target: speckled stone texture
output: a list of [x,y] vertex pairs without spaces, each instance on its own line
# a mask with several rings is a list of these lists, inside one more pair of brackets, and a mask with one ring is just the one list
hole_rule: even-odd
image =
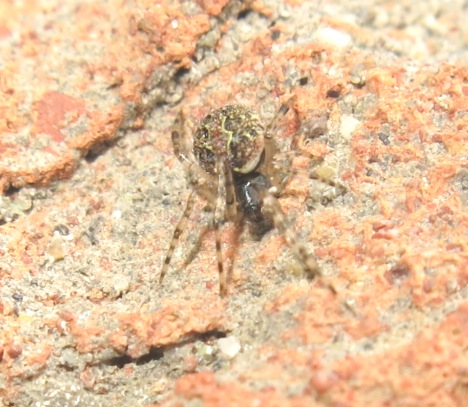
[[[4,406],[415,406],[468,406],[468,30],[466,1],[255,1],[35,1],[13,2],[0,0],[0,332],[0,400]],[[228,103],[242,103],[257,111],[266,124],[272,120],[282,103],[292,100],[290,112],[279,122],[275,136],[281,148],[276,158],[289,178],[279,202],[298,238],[317,259],[324,277],[310,281],[277,229],[256,240],[229,222],[222,226],[223,255],[230,272],[228,295],[220,299],[211,213],[201,197],[197,202],[162,286],[158,283],[162,263],[190,190],[184,168],[172,152],[171,125],[181,110],[189,137],[205,114]],[[339,196],[310,174],[334,180],[346,188]],[[335,296],[326,286],[329,282],[338,290]],[[290,148],[293,136],[300,141]]]

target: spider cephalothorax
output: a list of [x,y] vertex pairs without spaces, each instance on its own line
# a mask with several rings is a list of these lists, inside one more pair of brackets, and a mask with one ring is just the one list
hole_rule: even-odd
[[[281,191],[286,177],[277,175],[282,170],[275,160],[277,148],[274,138],[278,123],[289,112],[290,99],[289,103],[282,105],[275,117],[269,125],[265,126],[257,113],[250,108],[242,105],[227,105],[212,111],[204,117],[194,134],[192,142],[187,138],[187,134],[184,130],[184,118],[180,112],[175,122],[172,138],[175,154],[188,170],[193,190],[189,196],[184,212],[174,232],[160,276],[161,283],[169,266],[173,252],[181,234],[184,230],[197,195],[205,199],[214,209],[214,224],[216,240],[216,251],[220,285],[220,295],[225,296],[227,287],[221,248],[220,228],[223,220],[231,221],[242,226],[244,220],[250,224],[253,234],[259,237],[275,226],[312,277],[320,273],[316,261],[299,241],[287,222],[276,197]],[[292,145],[296,144],[296,136],[294,136]],[[335,290],[330,284],[330,289]]]

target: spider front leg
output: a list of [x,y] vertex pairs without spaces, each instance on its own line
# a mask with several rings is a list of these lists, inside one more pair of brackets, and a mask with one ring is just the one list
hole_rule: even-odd
[[203,197],[209,202],[214,202],[215,198],[210,183],[211,180],[208,174],[196,163],[194,158],[190,151],[184,132],[181,130],[183,123],[183,116],[180,111],[174,124],[176,128],[172,132],[172,140],[174,153],[190,174],[195,174],[192,178],[192,185],[193,189],[187,200],[184,211],[173,233],[167,253],[161,271],[159,281],[161,285],[168,269],[175,249],[179,241],[181,234],[185,231],[188,220],[193,208],[195,197],[197,193]]
[[325,188],[321,193],[317,194],[313,194],[309,197],[312,201],[319,202],[323,205],[325,205],[347,192],[347,188],[342,184],[331,179],[331,174],[327,174],[327,172],[333,172],[329,169],[327,170],[325,166],[325,169],[319,169],[309,173],[309,178],[318,181],[323,184],[331,188]]
[[217,194],[214,213],[215,236],[217,265],[219,278],[220,297],[225,297],[227,291],[226,274],[224,269],[223,260],[221,240],[221,225],[224,218],[224,206],[226,203],[226,215],[236,215],[237,212],[232,172],[227,162],[218,157],[216,164],[216,171],[218,176],[217,183]]
[[274,185],[279,185],[284,183],[284,180],[278,179],[280,176],[280,172],[275,163],[275,157],[278,152],[278,146],[274,136],[278,130],[279,124],[286,116],[290,110],[292,104],[296,97],[291,97],[289,100],[281,105],[274,117],[267,127],[265,133],[264,139],[265,147],[264,154],[265,170],[265,174],[270,178],[270,182]]

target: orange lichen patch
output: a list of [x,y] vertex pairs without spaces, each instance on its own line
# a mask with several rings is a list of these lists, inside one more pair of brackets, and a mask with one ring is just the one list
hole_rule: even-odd
[[348,220],[337,210],[331,209],[327,209],[314,219],[314,228],[311,237],[312,241],[320,241],[320,245],[316,250],[316,254],[320,257],[325,258],[329,256],[336,262],[341,272],[357,262],[359,256],[361,244],[360,241],[356,236],[356,226]]
[[[363,243],[354,249],[350,247],[349,256],[343,258],[350,263],[354,258],[367,265],[368,272],[361,277],[373,282],[375,296],[381,301],[393,292],[388,290],[388,285],[380,278],[384,275],[390,285],[403,283],[412,287],[413,293],[413,300],[419,307],[428,302],[440,302],[446,295],[453,282],[466,280],[467,257],[448,252],[442,240],[435,246],[433,240],[434,234],[439,233],[431,227],[416,228],[411,218],[405,222],[398,225],[392,225],[388,232],[383,233],[381,228],[370,225],[367,221],[363,221],[364,239]],[[389,281],[387,273],[395,268],[384,264],[385,260],[396,256],[399,260],[397,264],[404,265],[404,281],[392,278]],[[451,236],[454,241],[460,242],[463,238],[457,237],[458,233],[453,231],[451,227],[447,225],[447,236]],[[341,273],[347,269],[346,262],[339,262],[340,257],[334,248],[334,256],[340,265]],[[428,280],[426,270],[437,270]],[[336,247],[341,244],[335,242],[332,246]],[[346,272],[347,277],[351,277],[350,273]],[[401,249],[403,243],[405,250]],[[427,221],[421,218],[421,222]],[[417,235],[418,239],[413,238]]]
[[[402,92],[400,87],[407,84],[402,82],[401,74],[406,72],[401,70],[391,73],[387,70],[383,73],[379,67],[375,75],[369,71],[367,81],[372,90],[380,96],[372,114],[368,116],[369,120],[365,125],[368,129],[378,130],[379,125],[386,122],[392,124],[397,141],[409,141],[416,133],[423,141],[428,134],[440,132],[434,113],[441,114],[445,113],[449,116],[453,116],[454,112],[467,109],[466,99],[459,95],[463,92],[456,86],[467,74],[459,70],[451,71],[456,80],[450,81],[450,91],[445,83],[439,77],[440,71],[445,72],[447,67],[443,65],[438,73],[426,72],[422,69],[415,77],[409,88]],[[450,122],[448,122],[445,131],[450,135]],[[427,87],[428,82],[434,86]]]
[[[368,70],[366,74],[366,86],[368,86],[370,92],[376,93],[380,97],[384,97],[392,90],[399,86],[403,86],[403,76],[405,72],[403,68],[399,67],[391,68],[390,69],[386,68],[376,67],[376,68]],[[386,113],[393,114],[399,111],[394,110],[390,110]],[[383,109],[382,113],[387,110]]]
[[383,323],[379,320],[379,316],[377,315],[375,310],[366,310],[365,318],[364,316],[359,319],[348,321],[346,328],[346,332],[350,335],[356,340],[364,338],[369,338],[376,335],[380,334],[387,329]]
[[[438,248],[428,249],[423,251],[419,250],[408,250],[401,259],[407,264],[411,264],[411,277],[408,281],[412,288],[412,298],[415,305],[421,307],[429,303],[440,304],[444,302],[448,294],[455,290],[461,284],[466,284],[468,260],[467,256],[457,256],[452,253],[446,253],[442,250]],[[427,275],[427,270],[438,270],[432,275]]]
[[111,139],[115,136],[118,129],[120,127],[123,116],[124,106],[115,106],[106,112],[92,112],[92,120],[88,130],[83,134],[69,142],[70,147],[85,152],[92,148],[95,145]]
[[289,365],[294,365],[300,367],[305,366],[310,364],[311,356],[309,353],[295,348],[278,348],[272,345],[267,345],[258,349],[258,354],[260,358],[265,358],[269,362],[280,363],[284,366]]
[[[243,56],[239,61],[220,68],[215,75],[204,77],[198,86],[187,90],[185,106],[191,106],[191,99],[200,100],[200,92],[210,94],[203,97],[210,102],[212,108],[220,106],[232,101],[232,95],[244,94],[244,103],[253,105],[258,102],[254,98],[258,91],[258,85],[240,87],[238,83],[231,79],[243,72],[254,72],[259,77],[267,78],[270,83],[281,84],[289,79],[284,74],[288,65],[294,65],[298,71],[303,71],[305,76],[310,76],[316,86],[307,89],[295,88],[294,92],[301,101],[295,104],[294,108],[299,113],[299,117],[305,117],[305,112],[311,109],[322,110],[334,104],[333,99],[325,98],[328,91],[339,84],[336,80],[323,73],[319,67],[310,64],[311,59],[320,57],[325,48],[310,44],[300,47],[289,47],[277,55],[272,54],[273,41],[269,32],[260,34],[244,47]],[[270,92],[272,96],[283,96],[286,92],[281,85],[275,85]],[[198,113],[199,106],[194,106],[191,111],[195,117],[201,118],[206,112],[206,108]],[[213,84],[219,82],[224,84],[222,93]]]
[[7,245],[9,255],[14,261],[14,267],[4,268],[0,273],[9,275],[14,278],[20,278],[31,271],[31,265],[44,255],[45,250],[53,235],[52,229],[52,225],[44,221],[44,214],[39,211],[31,215],[28,219],[24,219],[17,221],[14,225],[10,224],[2,226],[2,232],[8,234],[9,238]]
[[278,255],[286,244],[285,239],[281,236],[277,235],[275,236],[271,236],[268,240],[268,244],[264,246],[261,250],[259,250],[255,258],[257,263],[263,268],[267,265],[271,264],[273,261],[277,259]]
[[153,347],[164,346],[176,343],[190,336],[222,328],[225,321],[223,313],[224,306],[216,297],[211,301],[178,301],[177,306],[173,305],[166,306],[160,310],[152,313],[139,313],[117,314],[112,317],[113,324],[107,322],[109,317],[106,313],[95,313],[83,320],[73,316],[66,316],[67,324],[74,339],[79,352],[97,352],[110,347],[120,353],[126,354],[134,358],[144,355]]
[[[438,73],[429,75],[423,70],[417,74],[411,88],[402,92],[402,78],[394,75],[376,90],[379,95],[378,109],[369,116],[370,120],[363,123],[367,133],[359,132],[352,138],[352,146],[356,160],[355,177],[349,180],[349,188],[359,194],[361,184],[373,184],[373,198],[378,202],[381,215],[369,222],[370,218],[361,220],[359,229],[352,233],[355,238],[364,232],[364,241],[356,252],[372,272],[367,276],[379,284],[374,288],[379,292],[385,288],[379,276],[391,269],[394,265],[375,264],[381,259],[399,259],[398,264],[405,264],[407,271],[404,284],[412,289],[414,302],[419,306],[429,303],[441,303],[456,282],[466,281],[466,256],[447,252],[445,248],[447,240],[459,243],[467,238],[460,235],[462,228],[454,226],[460,224],[463,209],[460,199],[451,182],[458,172],[462,164],[460,160],[466,150],[463,134],[453,131],[449,121],[442,133],[433,116],[434,101],[439,100],[437,112],[450,114],[466,102],[458,96],[462,93],[455,84],[465,76],[464,71],[448,69],[453,76],[450,84]],[[436,162],[427,162],[424,167],[415,171],[412,166],[427,160],[427,142],[443,142],[449,151],[440,155]],[[376,136],[385,122],[392,125],[391,138],[384,142]],[[444,92],[448,85],[453,90],[448,98],[440,97]],[[423,86],[423,82],[428,80],[435,86],[429,89]],[[392,167],[384,164],[390,157],[392,161]],[[447,69],[443,66],[440,70],[446,74]]]
[[207,13],[212,16],[214,16],[218,15],[226,4],[228,4],[228,0],[196,0],[197,4]]
[[46,92],[36,104],[35,109],[37,116],[35,127],[35,134],[44,133],[50,135],[55,143],[59,143],[65,141],[65,136],[61,133],[61,128],[69,125],[78,119],[80,115],[84,114],[86,110],[84,101],[77,99],[65,94],[57,92]]
[[[48,37],[44,37],[40,30],[36,32],[23,21],[9,20],[20,34],[21,41],[10,58],[12,62],[3,68],[0,74],[0,129],[2,133],[0,146],[0,193],[11,185],[19,187],[27,183],[42,184],[71,175],[77,165],[80,155],[72,150],[77,147],[83,155],[96,144],[113,138],[123,119],[132,120],[135,127],[141,127],[144,109],[134,107],[142,103],[141,94],[153,86],[154,72],[170,62],[175,62],[181,67],[190,67],[190,59],[196,48],[196,39],[210,29],[209,16],[205,14],[184,15],[180,4],[168,1],[155,3],[143,0],[127,9],[120,4],[113,7],[97,4],[80,6],[75,11],[72,25],[66,21],[54,21],[52,30],[47,26]],[[23,68],[22,59],[26,59],[35,76],[30,78]],[[75,55],[72,62],[69,56],[69,39],[73,39]],[[36,7],[31,7],[25,15],[25,20],[35,18]],[[22,14],[20,5],[5,11],[16,16]],[[25,137],[31,126],[38,137]],[[25,158],[23,153],[26,149],[35,159]],[[52,91],[46,86],[52,82],[57,84]],[[66,90],[61,82],[67,74]],[[123,117],[129,110],[134,117]],[[35,116],[24,112],[35,111]],[[50,12],[40,9],[39,14]],[[39,86],[29,85],[38,82]],[[129,102],[132,106],[126,109]]]
[[219,300],[217,301],[213,297],[213,301],[200,303],[188,302],[185,305],[178,302],[177,306],[167,306],[161,312],[150,314],[133,314],[118,316],[121,326],[134,341],[128,348],[128,354],[133,357],[137,357],[147,352],[150,347],[161,346],[176,343],[188,335],[199,334],[221,328],[224,321],[222,314],[223,306]]
[[296,209],[301,208],[307,198],[308,193],[309,189],[307,182],[304,182],[304,177],[298,176],[290,181],[285,189],[282,193],[282,198],[281,196],[279,200],[284,213],[287,215],[293,208]]
[[296,106],[300,117],[307,117],[307,113],[313,110],[329,110],[335,102],[332,98],[327,98],[327,94],[331,89],[340,85],[336,80],[317,70],[307,73],[312,79],[312,81],[317,85],[312,88],[298,88],[295,93],[297,100]]
[[152,2],[147,0],[139,0],[140,5],[139,14],[141,10],[145,10],[143,18],[135,16],[138,29],[147,34],[150,42],[164,48],[164,54],[165,62],[189,56],[195,49],[195,38],[209,30],[209,16],[202,14],[186,16],[182,11],[180,5],[169,1],[165,1],[156,5]]
[[[433,301],[438,297],[443,298],[446,287],[450,279],[456,279],[456,275],[462,276],[461,272],[467,268],[467,261],[465,257],[450,253],[445,250],[445,240],[461,241],[463,232],[458,228],[453,228],[453,222],[462,210],[458,196],[447,190],[447,184],[437,183],[434,187],[434,193],[431,187],[422,186],[422,182],[407,183],[405,206],[394,208],[390,211],[392,220],[399,223],[397,227],[392,227],[392,233],[385,235],[385,245],[381,239],[379,255],[385,258],[397,253],[403,243],[405,250],[400,255],[401,259],[411,270],[411,284],[415,284],[415,301],[421,305],[421,301]],[[379,232],[367,236],[365,248],[373,247],[375,253],[375,244],[383,235]],[[424,291],[422,285],[426,274],[425,270],[440,270],[431,276],[431,282],[436,285],[429,289],[429,285]],[[439,196],[446,196],[446,201],[435,204]],[[366,249],[367,258],[376,258]],[[440,287],[430,295],[427,290],[434,291],[435,287]],[[435,242],[433,237],[439,237],[439,241]],[[404,195],[403,191],[398,192]]]
[[33,366],[37,369],[41,369],[45,367],[50,356],[52,352],[52,346],[48,344],[39,344],[41,345],[36,345],[30,349],[24,352],[24,356],[23,361],[24,365]]
[[[431,405],[460,405],[461,400],[466,400],[466,390],[462,392],[460,386],[460,375],[468,361],[468,304],[464,304],[456,311],[449,315],[440,326],[428,329],[413,340],[411,344],[398,349],[394,349],[391,353],[375,355],[368,357],[350,357],[331,366],[339,376],[349,377],[353,384],[353,389],[349,388],[349,382],[337,382],[326,396],[343,402],[352,399],[354,405],[381,405],[387,402],[391,405],[399,405],[403,402],[408,405],[418,404]],[[370,366],[376,367],[369,370]]]
[[[98,318],[94,316],[89,317],[85,322],[79,321],[75,315],[71,320],[67,320],[67,325],[76,343],[77,350],[82,353],[91,352],[99,347],[99,342],[98,339],[104,335],[106,331],[105,327],[96,325],[98,324]],[[105,348],[102,343],[100,347]]]
[[0,192],[3,192],[7,187],[12,186],[18,188],[28,184],[36,184],[39,186],[46,186],[54,179],[64,179],[69,177],[74,171],[78,164],[72,152],[68,152],[61,155],[49,166],[41,166],[37,167],[21,166],[18,171],[17,169],[12,169],[0,165]]
[[468,153],[468,148],[467,137],[464,131],[468,126],[468,119],[466,118],[464,119],[459,119],[457,125],[458,129],[453,132],[446,132],[443,134],[434,134],[431,139],[432,142],[437,143],[442,143],[447,149],[449,153],[455,156],[459,156],[462,160]]
[[309,287],[309,294],[302,309],[293,317],[297,324],[297,326],[290,330],[283,333],[281,337],[285,340],[295,339],[300,341],[304,344],[316,344],[326,342],[331,339],[335,331],[335,325],[341,324],[347,320],[339,309],[339,302],[329,289],[320,287],[317,285]]
[[265,311],[270,313],[273,312],[279,312],[283,307],[287,306],[292,303],[305,296],[310,289],[306,286],[299,286],[294,284],[286,286],[282,291],[274,300],[270,302],[265,305]]
[[[52,353],[53,347],[46,341],[37,342],[35,338],[28,334],[31,327],[31,317],[24,314],[18,316],[13,315],[14,311],[8,307],[7,303],[0,302],[0,325],[2,328],[0,331],[0,372],[5,383],[9,383],[7,392],[14,393],[15,388],[10,381],[15,378],[29,378],[33,375],[37,374],[47,366],[47,363]],[[0,395],[2,395],[2,390],[0,390]]]
[[[456,311],[448,315],[444,322],[437,326],[426,329],[409,344],[398,348],[394,348],[388,353],[350,355],[333,362],[324,360],[326,350],[307,351],[280,349],[270,346],[259,349],[260,361],[251,371],[242,373],[237,383],[267,383],[277,390],[282,387],[278,380],[284,380],[290,384],[298,380],[307,383],[301,396],[305,401],[309,396],[326,404],[347,405],[363,405],[378,406],[385,405],[416,404],[422,401],[426,405],[461,405],[466,398],[466,390],[460,384],[460,377],[467,362],[468,336],[468,304],[464,304]],[[179,380],[177,390],[185,399],[204,398],[207,391],[218,391],[222,386],[216,378],[210,374],[202,377],[186,376]],[[268,362],[263,362],[266,357]]]

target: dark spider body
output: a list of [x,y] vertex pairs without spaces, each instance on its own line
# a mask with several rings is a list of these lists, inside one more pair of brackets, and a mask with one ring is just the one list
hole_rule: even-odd
[[[276,196],[280,192],[287,177],[279,176],[282,169],[275,160],[277,149],[274,137],[278,123],[287,114],[292,98],[288,103],[281,106],[272,122],[265,126],[259,116],[251,109],[242,105],[228,105],[212,111],[204,117],[194,134],[193,139],[189,140],[184,129],[184,118],[181,111],[177,117],[172,134],[174,153],[187,169],[193,189],[188,198],[184,212],[175,229],[160,275],[160,283],[168,269],[175,247],[191,213],[196,194],[205,199],[214,209],[214,224],[216,244],[216,252],[221,296],[226,295],[227,285],[223,262],[220,231],[223,220],[230,221],[241,227],[245,219],[254,236],[258,238],[275,226],[284,237],[289,246],[301,261],[311,277],[321,274],[315,259],[298,240],[296,235],[287,222]],[[294,135],[291,145],[297,145],[297,136]],[[330,290],[335,291],[333,287],[329,285]]]
[[[234,200],[237,204],[237,214],[248,222],[252,233],[258,239],[273,227],[273,222],[271,216],[263,211],[263,196],[272,185],[266,176],[259,171],[265,157],[264,139],[266,130],[260,118],[254,111],[243,105],[226,105],[209,113],[201,122],[195,133],[193,143],[193,154],[200,165],[208,174],[217,174],[217,163],[222,164],[220,170],[224,172],[226,193],[228,197],[233,185]],[[227,205],[234,205],[230,200]]]

